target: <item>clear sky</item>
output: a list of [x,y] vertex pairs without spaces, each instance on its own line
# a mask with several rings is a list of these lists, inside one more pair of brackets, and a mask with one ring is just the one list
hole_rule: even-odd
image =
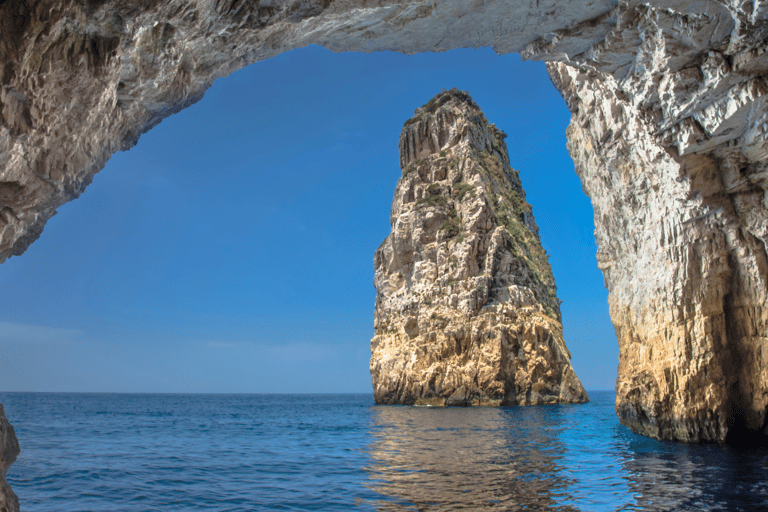
[[399,176],[398,139],[403,122],[442,88],[467,90],[491,121],[506,132],[512,166],[519,170],[555,275],[562,306],[565,336],[575,370],[588,390],[614,388],[619,349],[607,312],[607,295],[595,258],[593,213],[565,148],[565,131],[570,115],[541,63],[522,62],[517,55],[497,56],[490,48],[408,56],[386,52],[337,54],[312,46],[257,63],[215,83],[201,102],[166,120],[143,137],[132,151],[115,154],[79,199],[62,207],[28,251],[0,266],[0,391],[251,392],[371,392],[369,362],[374,310],[373,253],[390,231],[389,214],[394,189]]

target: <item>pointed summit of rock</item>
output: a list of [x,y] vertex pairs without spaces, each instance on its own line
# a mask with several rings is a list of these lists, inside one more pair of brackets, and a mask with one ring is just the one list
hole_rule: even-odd
[[437,94],[404,124],[399,142],[402,176],[397,183],[391,214],[392,231],[374,255],[376,290],[375,335],[371,343],[371,371],[376,403],[384,404],[479,405],[521,405],[589,401],[586,393],[570,364],[570,355],[564,343],[554,279],[517,171],[510,167],[504,132],[489,123],[478,106],[467,93],[454,89]]

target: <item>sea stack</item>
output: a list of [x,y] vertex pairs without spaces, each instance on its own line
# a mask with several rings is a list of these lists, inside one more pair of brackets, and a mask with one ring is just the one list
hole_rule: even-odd
[[468,94],[455,89],[438,94],[406,121],[399,138],[401,176],[396,187],[390,218],[393,230],[374,254],[376,298],[370,369],[376,403],[461,406],[523,405],[585,402],[589,399],[570,363],[570,354],[563,340],[560,310],[553,275],[517,171],[510,166],[504,133],[489,122]]

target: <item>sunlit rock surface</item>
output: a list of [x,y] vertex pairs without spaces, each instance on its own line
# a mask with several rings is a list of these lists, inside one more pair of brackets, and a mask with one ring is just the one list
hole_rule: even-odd
[[[765,442],[768,425],[768,311],[766,305],[768,210],[766,150],[768,71],[764,21],[768,14],[765,3],[726,5],[701,2],[670,3],[671,9],[623,5],[611,12],[604,27],[609,29],[601,43],[548,65],[550,76],[563,95],[573,115],[568,131],[568,144],[584,189],[594,206],[598,258],[609,292],[610,313],[620,345],[616,409],[621,421],[637,432],[657,438],[693,441]],[[545,51],[557,53],[560,40],[571,46],[569,31],[553,35]]]
[[578,171],[594,205],[599,260],[610,294],[610,308],[621,346],[616,408],[622,421],[637,432],[668,439],[716,441],[752,434],[765,438],[768,399],[765,298],[768,170],[765,163],[768,122],[766,91],[768,3],[736,0],[577,1],[458,0],[361,2],[357,0],[171,1],[104,0],[67,2],[6,0],[0,4],[0,259],[23,253],[58,207],[80,194],[114,151],[131,147],[140,135],[167,116],[200,99],[215,79],[246,65],[313,42],[337,51],[397,50],[410,53],[492,45],[499,53],[520,52],[527,58],[552,61],[550,73],[574,114],[568,140]]
[[510,167],[504,133],[489,123],[469,95],[454,89],[437,95],[404,124],[399,143],[402,176],[397,183],[391,213],[392,232],[374,254],[376,290],[375,335],[371,343],[371,372],[376,403],[384,404],[479,405],[519,405],[586,402],[588,397],[570,364],[570,355],[563,340],[559,306],[554,279],[517,171]]

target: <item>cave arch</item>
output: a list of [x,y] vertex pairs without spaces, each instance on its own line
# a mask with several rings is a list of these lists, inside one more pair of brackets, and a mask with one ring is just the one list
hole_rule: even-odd
[[0,258],[21,254],[40,234],[57,207],[78,196],[114,151],[128,148],[164,118],[198,101],[216,78],[289,49],[315,43],[335,51],[395,50],[408,53],[490,45],[499,53],[520,52],[525,58],[552,61],[547,68],[574,116],[568,131],[570,153],[595,210],[599,268],[604,272],[620,350],[617,409],[621,421],[635,431],[652,437],[693,441],[723,441],[732,427],[765,434],[768,415],[765,348],[768,320],[765,308],[767,214],[765,74],[768,70],[768,55],[760,27],[768,6],[746,2],[599,2],[473,2],[467,1],[383,3],[376,6],[338,1],[156,3],[112,2],[28,3],[10,0],[0,4],[2,69],[2,129],[0,133],[2,218]]
[[[372,254],[390,231],[389,218],[393,189],[401,173],[397,159],[397,135],[414,108],[446,83],[460,85],[489,107],[484,112],[508,132],[513,164],[520,172],[554,265],[563,306],[566,340],[590,389],[610,389],[615,381],[616,342],[607,315],[606,294],[595,267],[592,209],[582,191],[565,146],[564,131],[570,116],[541,63],[521,62],[517,55],[500,56],[488,48],[419,55],[334,53],[319,47],[307,47],[252,65],[217,82],[203,101],[161,123],[128,152],[115,154],[79,200],[67,204],[47,225],[45,233],[22,258],[11,258],[0,269],[0,281],[18,292],[1,300],[6,330],[30,330],[5,350],[0,329],[0,353],[14,353],[15,374],[24,377],[9,390],[29,391],[234,392],[369,391],[367,344],[375,295],[370,283]],[[301,329],[292,329],[299,311],[321,335],[345,344],[332,358]],[[282,344],[297,340],[295,353],[316,352],[316,363],[288,359]],[[66,346],[37,350],[31,333],[68,342]],[[124,385],[124,366],[143,374],[140,381]],[[64,357],[71,362],[64,376],[50,370]],[[280,373],[291,366],[304,383]],[[395,89],[386,79],[393,74],[403,83]],[[110,328],[100,328],[96,318],[110,318]],[[210,368],[221,369],[227,356],[227,369],[214,378]],[[99,363],[90,354],[113,354]],[[500,101],[500,89],[516,100]],[[259,341],[261,355],[247,347]],[[353,78],[355,88],[338,86]],[[152,351],[143,346],[152,338]]]

